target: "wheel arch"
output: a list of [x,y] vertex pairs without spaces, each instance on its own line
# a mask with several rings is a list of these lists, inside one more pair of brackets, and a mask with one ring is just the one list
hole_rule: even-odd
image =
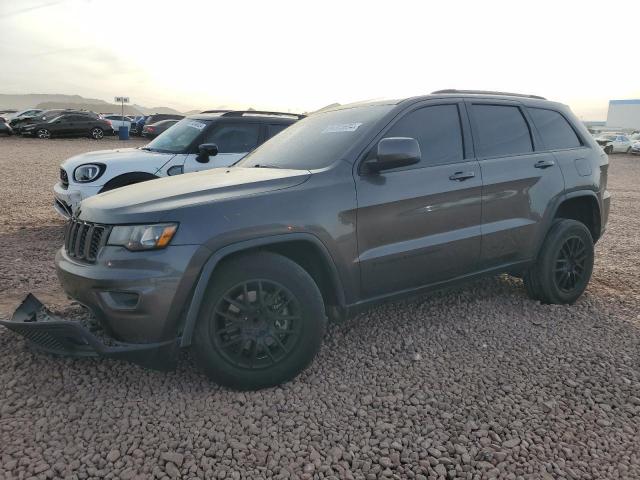
[[590,190],[572,192],[564,196],[558,203],[551,219],[552,224],[554,219],[562,218],[573,219],[586,225],[592,236],[594,243],[596,243],[600,237],[601,233],[601,216],[600,205],[596,193]]
[[294,261],[304,268],[312,277],[321,291],[325,305],[335,304],[339,309],[345,306],[345,299],[341,281],[335,264],[326,246],[315,235],[308,233],[292,233],[259,238],[236,243],[224,247],[212,254],[205,263],[196,282],[185,316],[180,347],[187,347],[191,345],[193,334],[207,286],[215,274],[217,267],[223,262],[235,256],[246,254],[255,251],[265,250],[280,254]]
[[116,176],[112,178],[100,189],[99,194],[116,188],[155,179],[161,178],[151,173],[147,172],[136,171],[138,172],[129,172],[122,174]]

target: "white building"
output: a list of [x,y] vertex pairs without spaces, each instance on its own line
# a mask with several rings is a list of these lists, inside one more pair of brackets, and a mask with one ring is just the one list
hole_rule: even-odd
[[627,100],[610,100],[609,105],[607,119],[607,127],[622,129],[629,129],[640,130],[640,99],[629,99]]

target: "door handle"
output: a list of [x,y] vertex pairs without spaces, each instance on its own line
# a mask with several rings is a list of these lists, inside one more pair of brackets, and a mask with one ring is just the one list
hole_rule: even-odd
[[473,172],[463,172],[459,171],[461,172],[456,172],[450,176],[449,175],[449,179],[452,181],[463,181],[467,179],[475,177],[475,173]]
[[555,162],[551,160],[541,160],[537,162],[534,165],[535,168],[545,169],[551,167],[555,165]]

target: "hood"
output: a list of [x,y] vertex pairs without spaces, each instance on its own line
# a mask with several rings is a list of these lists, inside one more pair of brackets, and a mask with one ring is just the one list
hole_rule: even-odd
[[92,222],[110,224],[146,222],[145,223],[176,220],[179,214],[176,210],[239,197],[244,197],[296,186],[306,181],[312,174],[307,170],[296,170],[261,168],[217,168],[209,170],[149,181],[113,190],[86,199],[82,202],[80,218]]
[[[144,168],[138,168],[144,171],[153,171],[160,168],[176,154],[168,153],[155,152],[133,148],[123,148],[121,149],[94,151],[78,155],[65,160],[61,165],[67,172],[70,176],[75,168],[83,164],[92,163],[102,163],[106,165],[108,170],[110,165],[115,167],[121,164],[126,164],[130,169],[132,165],[141,165],[137,162],[143,162]],[[110,177],[109,175],[105,176],[102,177]]]

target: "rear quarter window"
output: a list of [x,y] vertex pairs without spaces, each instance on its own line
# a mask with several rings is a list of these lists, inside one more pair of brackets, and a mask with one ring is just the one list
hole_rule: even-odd
[[552,150],[582,147],[582,143],[572,127],[564,117],[559,113],[552,110],[537,108],[529,108],[528,110],[539,134],[546,148]]

